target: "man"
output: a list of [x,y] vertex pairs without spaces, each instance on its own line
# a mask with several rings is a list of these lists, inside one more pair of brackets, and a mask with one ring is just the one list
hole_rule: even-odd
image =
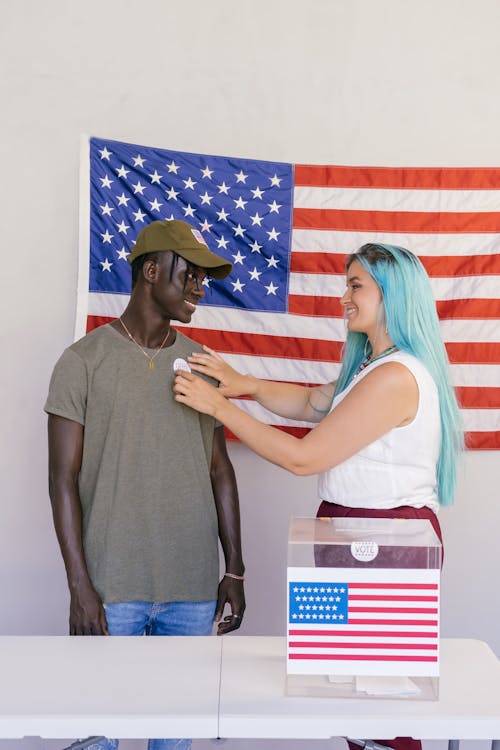
[[[173,319],[187,324],[204,294],[202,284],[206,275],[222,279],[230,273],[231,264],[208,249],[201,234],[183,221],[153,221],[138,236],[128,260],[132,267],[132,294],[122,317],[93,331],[65,350],[52,375],[47,403],[49,442],[49,488],[56,531],[66,569],[71,600],[69,626],[71,635],[210,635],[214,618],[220,635],[239,628],[245,607],[238,496],[233,468],[227,454],[222,426],[176,403],[172,394],[175,360],[187,358],[199,346],[170,326]],[[190,740],[149,740],[148,750],[189,747]],[[218,583],[218,537],[225,555],[226,573]],[[105,740],[93,747],[117,748],[117,741]],[[224,604],[230,605],[231,613],[223,618]]]

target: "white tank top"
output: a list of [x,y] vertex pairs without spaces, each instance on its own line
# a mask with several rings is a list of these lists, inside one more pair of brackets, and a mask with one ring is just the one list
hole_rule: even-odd
[[425,366],[412,355],[398,351],[368,365],[349,385],[344,391],[335,397],[331,409],[335,408],[356,385],[359,381],[375,368],[391,361],[399,362],[408,368],[415,378],[419,391],[419,401],[416,416],[410,424],[393,429],[351,457],[335,467],[320,474],[318,482],[318,494],[321,499],[354,508],[389,509],[404,505],[418,508],[427,506],[437,513],[439,505],[437,493],[437,466],[441,442],[441,434],[438,392],[434,381]]

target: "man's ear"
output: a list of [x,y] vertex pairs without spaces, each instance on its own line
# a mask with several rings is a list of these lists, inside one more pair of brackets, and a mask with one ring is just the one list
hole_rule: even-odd
[[158,277],[159,271],[159,265],[157,261],[153,258],[149,258],[144,261],[142,268],[142,274],[144,279],[149,283],[155,283]]

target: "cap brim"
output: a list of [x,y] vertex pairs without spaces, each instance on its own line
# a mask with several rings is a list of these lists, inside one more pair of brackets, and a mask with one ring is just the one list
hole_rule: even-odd
[[[198,245],[195,247],[186,247],[170,251],[175,253],[191,264],[206,269],[208,275],[217,279],[225,279],[231,272],[232,268],[232,264],[228,261],[213,253],[205,246]],[[141,250],[134,247],[128,258],[129,264],[133,263],[136,258],[152,252],[162,252],[166,250]]]

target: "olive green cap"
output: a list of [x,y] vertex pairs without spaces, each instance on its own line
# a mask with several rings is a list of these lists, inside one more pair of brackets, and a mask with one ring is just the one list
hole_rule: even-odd
[[212,252],[208,247],[200,231],[183,221],[179,220],[167,220],[163,221],[154,221],[144,228],[139,234],[128,258],[130,265],[138,256],[159,251],[172,251],[193,265],[198,266],[207,270],[208,275],[218,279],[222,279],[229,275],[232,269],[232,264],[224,258]]

